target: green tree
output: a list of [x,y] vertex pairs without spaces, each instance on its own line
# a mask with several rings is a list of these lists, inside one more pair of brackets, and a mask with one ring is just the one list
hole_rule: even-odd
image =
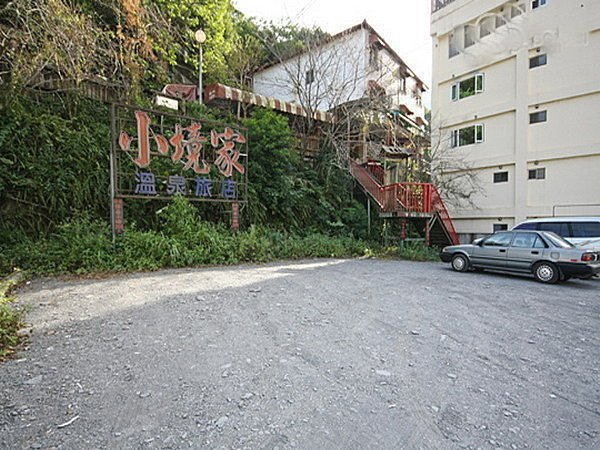
[[[228,69],[228,56],[233,49],[236,35],[233,17],[234,10],[230,0],[150,0],[150,2],[156,4],[169,19],[171,23],[171,30],[175,34],[175,42],[170,44],[178,46],[175,50],[178,54],[177,64],[187,67],[179,67],[191,73],[191,68],[196,72],[198,64],[198,44],[194,38],[194,32],[198,29],[203,29],[207,37],[206,41],[203,45],[204,58],[203,63],[203,71],[206,75],[207,82],[222,81],[226,80]],[[162,45],[158,42],[154,42],[158,48]],[[168,50],[163,48],[161,50],[166,52]],[[171,55],[174,49],[170,49]]]

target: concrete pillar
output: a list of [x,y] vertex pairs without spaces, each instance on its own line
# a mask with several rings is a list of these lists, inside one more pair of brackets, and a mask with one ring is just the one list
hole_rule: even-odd
[[527,199],[528,177],[527,165],[528,151],[529,111],[528,101],[529,95],[529,52],[527,48],[522,48],[517,51],[516,60],[515,79],[516,87],[515,141],[514,152],[515,169],[514,182],[514,213],[515,225],[527,218]]

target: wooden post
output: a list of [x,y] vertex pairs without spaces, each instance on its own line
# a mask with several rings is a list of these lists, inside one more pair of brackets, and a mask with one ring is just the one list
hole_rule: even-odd
[[371,234],[371,212],[370,201],[367,193],[367,206],[368,232],[369,237]]
[[402,219],[401,222],[401,229],[400,238],[403,245],[406,238],[406,219]]
[[123,199],[119,198],[114,198],[112,204],[113,230],[114,235],[118,234],[122,234],[124,230],[123,205]]
[[231,228],[234,230],[239,230],[239,203],[235,202],[236,203],[232,203],[232,217]]

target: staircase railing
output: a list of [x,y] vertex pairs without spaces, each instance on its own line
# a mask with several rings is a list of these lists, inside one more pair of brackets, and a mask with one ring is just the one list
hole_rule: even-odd
[[353,176],[378,204],[380,208],[385,209],[385,201],[381,185],[373,178],[369,172],[353,160],[350,160],[350,171]]
[[459,238],[446,207],[435,185],[431,185],[431,201],[432,209],[437,212],[440,219],[443,223],[445,228],[449,235],[450,240],[452,241],[453,245],[457,245],[460,243]]
[[390,185],[382,186],[372,173],[353,160],[350,160],[350,172],[354,177],[376,202],[383,212],[392,212],[396,211],[426,213],[437,213],[447,233],[450,240],[453,244],[459,244],[459,239],[449,214],[435,185],[428,183],[395,183]]

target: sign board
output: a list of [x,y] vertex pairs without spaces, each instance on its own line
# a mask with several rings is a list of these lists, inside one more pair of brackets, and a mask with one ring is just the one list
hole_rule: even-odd
[[156,95],[155,104],[158,106],[163,106],[165,107],[173,110],[178,111],[179,107],[179,100],[175,99],[165,96],[158,94]]
[[[145,199],[168,200],[178,193],[191,201],[231,203],[235,226],[237,229],[239,205],[247,202],[248,183],[247,178],[247,130],[242,127],[222,123],[206,121],[191,117],[121,105],[111,105],[112,141],[111,158],[111,189],[113,204],[115,199],[141,198]],[[114,218],[122,220],[122,205],[119,212],[113,211],[113,230],[118,232]]]

